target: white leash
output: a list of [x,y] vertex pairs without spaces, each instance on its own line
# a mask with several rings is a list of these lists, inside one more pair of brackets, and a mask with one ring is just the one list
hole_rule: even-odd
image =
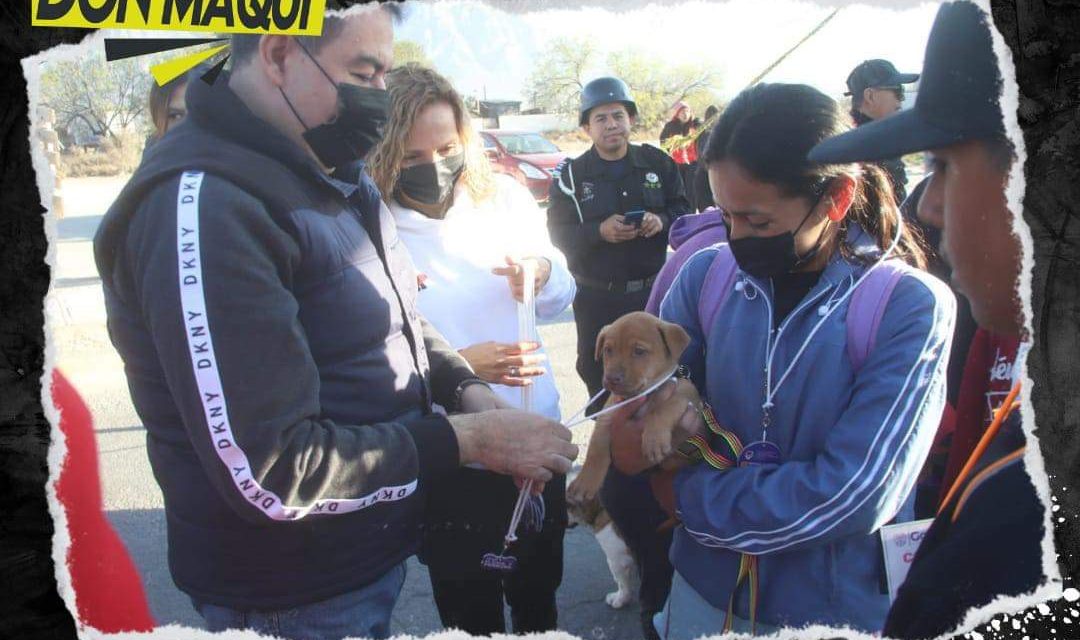
[[[577,412],[562,424],[568,428],[572,427],[614,411],[640,398],[648,395],[667,382],[675,380],[674,375],[678,370],[677,366],[643,391],[590,415],[583,415],[588,408],[608,390],[603,389],[595,395]],[[527,480],[523,485],[519,493],[507,534],[504,540],[506,546],[517,540],[516,531],[523,512],[527,497],[533,486],[533,480]]]
[[[482,567],[498,571],[512,571],[516,565],[516,558],[505,555],[510,545],[518,539],[516,533],[527,506],[533,506],[531,514],[538,526],[542,527],[545,509],[542,496],[537,496],[535,503],[530,498],[535,482],[530,479],[522,483],[504,541],[502,552],[498,554],[488,553],[482,559]],[[536,341],[535,288],[535,265],[527,261],[520,265],[523,270],[524,280],[523,300],[518,306],[519,341]],[[608,390],[603,389],[594,396],[577,412],[562,422],[565,427],[570,428],[589,420],[594,420],[652,392],[667,382],[673,380],[678,366],[643,391],[588,416],[584,415],[588,408]],[[532,411],[533,405],[532,385],[521,387],[521,410]]]
[[[524,261],[519,265],[523,272],[523,300],[517,305],[519,330],[518,335],[519,342],[536,341],[535,304],[535,265],[530,261]],[[507,534],[504,539],[504,549],[517,540],[516,531],[526,504],[534,486],[534,482],[530,479],[525,481],[520,489]],[[521,386],[521,409],[525,411],[533,411],[533,392],[532,385]]]

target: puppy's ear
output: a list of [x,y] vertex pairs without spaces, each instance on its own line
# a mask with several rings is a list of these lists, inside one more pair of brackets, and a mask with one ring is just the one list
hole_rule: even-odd
[[670,356],[677,362],[689,344],[690,338],[686,332],[680,325],[663,321],[659,321],[659,331],[663,342],[670,352]]
[[606,334],[612,325],[608,325],[603,327],[597,336],[595,348],[594,359],[599,362],[602,358],[602,353],[606,338]]

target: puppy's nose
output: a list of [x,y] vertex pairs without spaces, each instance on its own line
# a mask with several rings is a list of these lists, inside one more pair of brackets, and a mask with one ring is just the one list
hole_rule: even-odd
[[606,374],[604,382],[605,382],[605,386],[614,386],[621,385],[624,380],[624,374],[620,372],[618,373]]

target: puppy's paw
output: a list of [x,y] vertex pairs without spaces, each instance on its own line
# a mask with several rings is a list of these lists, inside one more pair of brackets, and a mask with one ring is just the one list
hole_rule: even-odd
[[598,493],[603,482],[603,475],[597,477],[592,474],[582,473],[572,482],[567,486],[567,500],[573,504],[583,504],[595,498]]
[[671,454],[673,450],[671,434],[670,431],[661,429],[646,429],[642,435],[642,451],[646,458],[652,465],[656,465],[660,463]]
[[606,595],[605,600],[607,604],[613,608],[618,609],[622,608],[631,602],[633,598],[632,593],[628,590],[619,590]]

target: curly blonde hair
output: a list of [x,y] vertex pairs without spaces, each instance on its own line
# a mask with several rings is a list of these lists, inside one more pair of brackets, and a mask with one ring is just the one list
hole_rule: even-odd
[[463,173],[459,179],[465,184],[474,202],[480,203],[492,197],[496,191],[491,168],[473,128],[462,98],[447,79],[433,70],[414,63],[409,63],[388,73],[386,81],[390,97],[389,118],[382,140],[368,157],[367,170],[386,199],[393,197],[406,151],[405,147],[412,127],[425,108],[435,103],[442,102],[449,105],[453,111],[465,156]]

